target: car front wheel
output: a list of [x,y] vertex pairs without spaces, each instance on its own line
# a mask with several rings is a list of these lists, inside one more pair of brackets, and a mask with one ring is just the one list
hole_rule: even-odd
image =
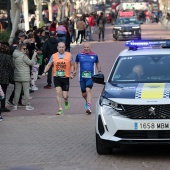
[[104,145],[100,142],[100,138],[98,134],[96,132],[96,149],[98,154],[103,155],[111,154],[112,152],[112,148],[111,147],[107,147],[103,146]]

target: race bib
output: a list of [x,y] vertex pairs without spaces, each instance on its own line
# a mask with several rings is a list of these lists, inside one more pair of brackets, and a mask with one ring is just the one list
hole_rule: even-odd
[[65,76],[65,71],[61,70],[57,70],[59,71],[56,71],[56,76],[63,77]]
[[91,78],[91,72],[89,71],[86,71],[82,72],[82,78]]

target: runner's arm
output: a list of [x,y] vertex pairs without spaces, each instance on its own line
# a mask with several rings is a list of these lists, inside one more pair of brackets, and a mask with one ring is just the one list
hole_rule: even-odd
[[78,62],[75,62],[74,69],[74,73],[73,71],[74,75],[76,75],[77,70],[78,66]]
[[96,62],[96,66],[99,74],[100,72],[101,74],[101,66],[99,62],[97,64]]
[[52,65],[53,63],[52,64],[53,60],[53,56],[51,57],[49,62],[45,68],[43,73],[42,76],[45,76],[48,71]]

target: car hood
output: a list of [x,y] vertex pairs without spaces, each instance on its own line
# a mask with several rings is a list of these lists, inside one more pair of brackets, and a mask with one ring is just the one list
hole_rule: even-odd
[[148,103],[156,104],[160,103],[161,104],[170,104],[170,83],[131,83],[110,85],[112,84],[106,82],[105,89],[102,94],[102,96],[114,101],[119,102],[117,103],[127,104],[127,98],[130,105],[131,104],[138,103],[141,104],[150,104]]

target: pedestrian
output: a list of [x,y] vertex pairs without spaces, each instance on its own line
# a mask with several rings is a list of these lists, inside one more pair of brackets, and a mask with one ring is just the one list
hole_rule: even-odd
[[91,114],[92,95],[92,90],[93,84],[92,77],[95,73],[95,69],[94,64],[96,64],[97,69],[100,74],[101,70],[101,67],[99,62],[98,55],[95,53],[91,51],[91,45],[89,42],[85,42],[84,45],[84,51],[80,53],[77,54],[75,62],[75,70],[73,74],[76,75],[76,73],[78,68],[78,64],[80,64],[79,71],[80,86],[82,93],[82,95],[86,102],[85,105],[86,112],[87,114]]
[[86,27],[85,22],[84,22],[82,17],[81,16],[80,21],[77,22],[78,35],[76,39],[76,45],[79,39],[79,36],[81,36],[80,43],[81,44],[83,40],[84,32]]
[[1,101],[1,105],[0,112],[10,112],[10,110],[9,109],[5,107],[6,101],[5,102],[6,94],[9,83],[13,82],[13,78],[14,66],[11,54],[11,50],[10,50],[9,46],[0,43],[0,84],[4,93],[5,99],[4,97]]
[[[42,48],[43,52],[44,62],[47,64],[49,61],[51,56],[58,51],[57,48],[58,41],[57,40],[55,36],[57,34],[53,31],[51,32],[50,33],[50,38],[47,40],[45,42]],[[52,89],[52,85],[51,87],[52,81],[52,69],[51,67],[48,71],[47,81],[47,85],[43,87],[46,89]]]
[[92,37],[92,33],[95,25],[95,23],[94,19],[93,14],[90,14],[89,18],[88,16],[88,22],[89,36],[89,41],[93,41]]
[[63,24],[64,24],[63,21],[59,21],[61,22],[58,22],[57,32],[57,36],[58,42],[64,42],[66,45],[66,39],[67,31]]
[[26,107],[24,108],[27,110],[34,110],[34,106],[33,108],[30,104],[29,96],[30,80],[30,66],[31,66],[35,63],[36,55],[37,57],[37,53],[35,50],[31,60],[28,56],[27,53],[27,45],[23,43],[24,44],[19,44],[17,48],[14,52],[13,55],[13,59],[15,67],[14,72],[15,89],[14,102],[14,106],[13,110],[17,110],[18,108],[18,103],[20,95],[23,86],[23,88],[24,94]]
[[104,34],[106,21],[104,17],[103,12],[101,12],[99,17],[97,21],[98,31],[99,29],[98,37],[99,37],[98,41],[100,41],[101,33],[102,35],[102,41],[104,41]]
[[[58,52],[53,54],[50,59],[49,62],[46,67],[42,76],[45,76],[48,71],[51,67],[53,64],[53,71],[54,85],[56,89],[56,94],[57,98],[58,108],[59,109],[56,115],[60,115],[64,114],[63,107],[62,109],[61,93],[63,97],[65,102],[65,109],[69,109],[68,95],[69,87],[69,78],[73,78],[74,77],[73,73],[74,69],[74,61],[73,57],[71,53],[65,51],[66,47],[64,42],[59,42],[58,45]],[[71,70],[71,75],[70,73]]]

